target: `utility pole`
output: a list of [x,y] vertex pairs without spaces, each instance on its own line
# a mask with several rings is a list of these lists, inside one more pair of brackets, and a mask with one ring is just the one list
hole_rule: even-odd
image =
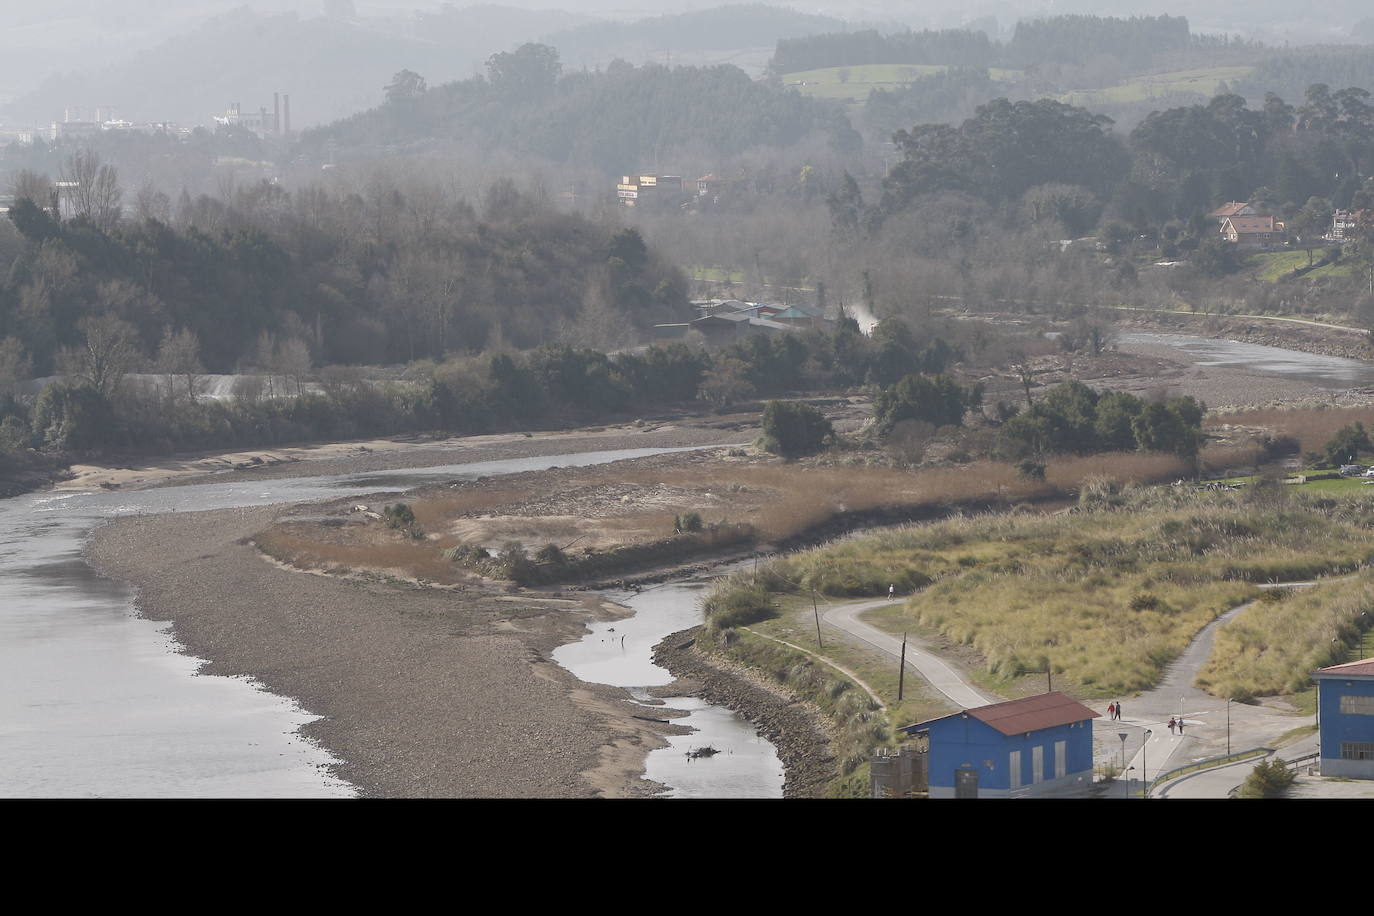
[[903,698],[904,684],[905,654],[907,639],[907,633],[904,631],[901,651],[899,669],[899,685],[898,702],[901,702]]
[[812,590],[813,606],[813,611],[815,615],[815,622],[817,633],[818,648],[823,649],[823,645],[819,620],[818,607],[815,590],[813,586]]

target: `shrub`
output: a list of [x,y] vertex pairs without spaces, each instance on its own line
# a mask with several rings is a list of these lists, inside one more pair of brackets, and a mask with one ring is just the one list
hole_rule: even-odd
[[424,538],[423,530],[416,520],[414,513],[410,506],[404,502],[384,507],[383,515],[386,523],[389,528],[403,531],[416,540]]
[[568,558],[563,550],[555,544],[549,543],[540,549],[535,555],[535,559],[538,563],[548,565],[564,565],[568,562]]
[[702,520],[700,514],[696,512],[689,512],[675,516],[674,523],[674,533],[678,534],[698,532],[702,530],[703,526]]
[[765,408],[762,421],[764,436],[762,444],[766,450],[788,458],[800,457],[818,452],[833,436],[832,424],[815,408],[802,402],[770,401]]
[[1294,781],[1294,774],[1284,761],[1276,757],[1257,764],[1241,786],[1238,795],[1242,798],[1276,798],[1284,796]]

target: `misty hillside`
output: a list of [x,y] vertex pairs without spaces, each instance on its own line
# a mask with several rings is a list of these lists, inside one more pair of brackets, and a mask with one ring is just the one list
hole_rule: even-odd
[[748,5],[732,5],[674,15],[667,15],[630,22],[595,22],[544,35],[543,41],[558,48],[566,69],[603,67],[617,58],[633,62],[732,63],[749,69],[748,64],[766,59],[768,53],[749,55],[749,50],[770,52],[779,40],[848,30],[848,24],[841,19],[756,3]]
[[47,78],[38,88],[0,108],[0,117],[9,122],[39,124],[61,119],[64,108],[111,108],[128,120],[170,120],[187,125],[204,124],[234,101],[248,110],[271,106],[273,91],[291,94],[293,128],[330,121],[377,104],[390,77],[401,69],[417,70],[436,82],[470,76],[489,54],[548,29],[585,20],[576,14],[523,10],[488,5],[421,15],[413,28],[403,29],[390,20],[303,18],[294,13],[266,14],[240,8],[121,63],[93,72],[71,73]]
[[555,162],[591,166],[611,175],[651,165],[655,159],[683,161],[692,157],[708,162],[759,147],[790,147],[815,139],[835,149],[856,150],[862,143],[837,105],[754,80],[735,66],[697,67],[634,66],[623,61],[601,72],[575,72],[557,79],[557,62],[529,52],[533,45],[511,56],[510,72],[433,87],[423,94],[393,101],[301,136],[301,150],[318,159],[331,144],[341,160],[399,151],[422,152],[443,141],[459,141],[493,152],[531,155]]

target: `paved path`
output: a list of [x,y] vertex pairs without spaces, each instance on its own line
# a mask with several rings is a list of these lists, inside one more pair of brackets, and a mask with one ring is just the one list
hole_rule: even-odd
[[[909,636],[907,641],[906,664],[958,708],[963,709],[981,706],[1001,701],[1001,697],[993,697],[970,684],[952,665],[937,656],[928,644],[918,638]],[[860,620],[857,615],[869,610],[898,603],[888,598],[827,606],[822,613],[822,619],[825,624],[850,636],[895,658],[901,658],[901,640]]]
[[1107,308],[1118,310],[1163,313],[1185,315],[1205,318],[1209,317],[1262,320],[1307,325],[1322,328],[1344,331],[1363,335],[1368,334],[1368,329],[1314,321],[1313,320],[1261,315],[1237,314],[1227,314],[1213,315],[1185,310],[1157,309],[1137,307],[1115,306],[1107,306]]
[[[1168,666],[1158,686],[1124,702],[1129,710],[1121,723],[1097,723],[1097,752],[1119,749],[1119,733],[1127,734],[1127,772],[1134,778],[1152,779],[1169,770],[1196,760],[1225,755],[1228,747],[1232,750],[1271,745],[1281,734],[1308,723],[1309,719],[1288,715],[1269,707],[1232,702],[1213,696],[1193,685],[1198,673],[1211,656],[1217,630],[1258,603],[1253,600],[1230,609],[1199,631],[1185,651]],[[1198,777],[1188,792],[1220,790],[1218,794],[1192,797],[1223,797],[1248,774],[1255,761],[1246,766],[1232,764],[1213,777]],[[1311,581],[1259,585],[1260,589],[1281,588],[1303,588],[1355,578],[1344,576]],[[1172,717],[1184,721],[1183,735],[1170,734],[1167,722]],[[1221,785],[1237,773],[1240,778],[1231,784]],[[1142,743],[1147,728],[1151,733],[1148,743]],[[1285,748],[1285,754],[1298,755]]]

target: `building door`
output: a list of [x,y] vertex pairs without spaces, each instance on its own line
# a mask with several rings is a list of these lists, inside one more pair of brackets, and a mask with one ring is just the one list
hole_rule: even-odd
[[1009,771],[1010,775],[1009,788],[1013,790],[1018,789],[1022,786],[1023,780],[1021,750],[1010,751],[1009,758]]
[[1063,778],[1067,775],[1067,740],[1060,740],[1055,743],[1054,752],[1055,756],[1054,769],[1056,779]]
[[978,798],[978,774],[977,770],[969,768],[955,770],[955,798]]
[[1044,780],[1044,746],[1035,746],[1032,751],[1032,784],[1038,784]]

